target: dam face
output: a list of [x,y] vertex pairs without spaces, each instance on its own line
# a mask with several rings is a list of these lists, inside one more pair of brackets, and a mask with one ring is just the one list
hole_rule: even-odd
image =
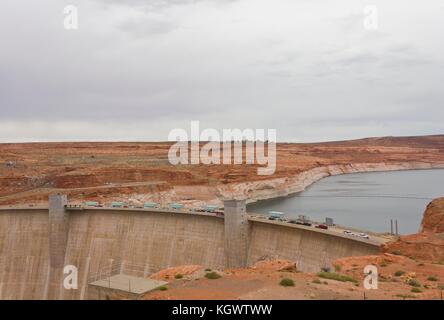
[[[115,274],[124,274],[142,277],[169,267],[190,264],[195,264],[214,269],[223,269],[230,265],[235,266],[249,265],[266,258],[284,258],[297,262],[299,270],[317,272],[323,267],[330,266],[332,260],[347,256],[376,254],[379,246],[354,240],[299,228],[293,225],[275,224],[248,218],[246,214],[236,218],[236,210],[241,210],[243,205],[232,204],[232,220],[208,214],[160,211],[161,210],[86,208],[82,210],[70,210],[56,217],[46,209],[0,209],[0,299],[88,299],[88,283]],[[72,265],[77,267],[78,288],[69,290],[63,288],[63,266]]]

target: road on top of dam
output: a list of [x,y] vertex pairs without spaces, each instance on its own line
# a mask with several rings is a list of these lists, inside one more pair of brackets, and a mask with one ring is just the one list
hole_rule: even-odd
[[[345,230],[351,230],[355,233],[365,232],[360,230],[338,226],[329,226],[327,230],[318,228],[314,226],[307,226],[290,223],[287,221],[269,220],[266,216],[256,215],[253,213],[248,213],[248,221],[272,224],[280,226],[305,230],[343,238],[376,246],[379,246],[387,242],[395,239],[395,237],[385,234],[369,233],[369,239],[364,238],[353,235],[349,235],[344,233]],[[223,218],[223,215],[217,215],[217,213],[195,211],[191,209],[180,209],[158,208],[129,208],[97,207],[77,205],[68,205],[66,210],[71,211],[95,210],[100,211],[135,211],[165,213],[188,214],[213,217],[218,218]],[[18,210],[35,210],[48,209],[48,206],[0,206],[0,211],[5,210],[17,209]]]

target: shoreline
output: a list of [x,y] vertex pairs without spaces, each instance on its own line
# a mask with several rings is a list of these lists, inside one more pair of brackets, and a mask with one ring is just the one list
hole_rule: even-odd
[[222,187],[217,191],[221,193],[218,197],[219,202],[229,198],[244,199],[249,204],[264,200],[276,199],[286,197],[303,191],[308,187],[326,177],[352,173],[383,172],[397,171],[418,170],[444,169],[444,163],[440,163],[420,162],[417,161],[413,162],[383,163],[367,163],[340,165],[331,165],[313,168],[300,173],[294,176],[283,178],[278,178],[261,181],[253,182],[236,183],[228,187]]

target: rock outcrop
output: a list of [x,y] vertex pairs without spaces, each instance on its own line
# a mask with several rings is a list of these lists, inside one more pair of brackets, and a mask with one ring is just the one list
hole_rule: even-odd
[[407,256],[416,259],[437,263],[444,263],[444,198],[436,198],[427,207],[425,211],[419,232],[417,234],[402,236],[396,241],[385,245],[383,250],[386,252]]
[[444,233],[444,198],[439,198],[434,200],[427,206],[421,225],[420,231],[423,233],[429,233],[427,232],[436,233]]

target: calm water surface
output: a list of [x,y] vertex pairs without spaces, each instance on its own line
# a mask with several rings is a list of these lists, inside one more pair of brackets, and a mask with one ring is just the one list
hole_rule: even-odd
[[353,227],[376,232],[390,232],[390,219],[398,219],[398,230],[400,234],[414,233],[418,230],[426,205],[434,198],[444,195],[444,170],[439,168],[434,170],[418,170],[385,172],[363,173],[339,175],[325,178],[315,183],[302,192],[288,197],[262,201],[248,206],[249,212],[261,213],[266,214],[272,210],[285,212],[288,218],[296,217],[300,214],[305,214],[315,221],[325,221],[325,217],[332,217],[336,224]]

